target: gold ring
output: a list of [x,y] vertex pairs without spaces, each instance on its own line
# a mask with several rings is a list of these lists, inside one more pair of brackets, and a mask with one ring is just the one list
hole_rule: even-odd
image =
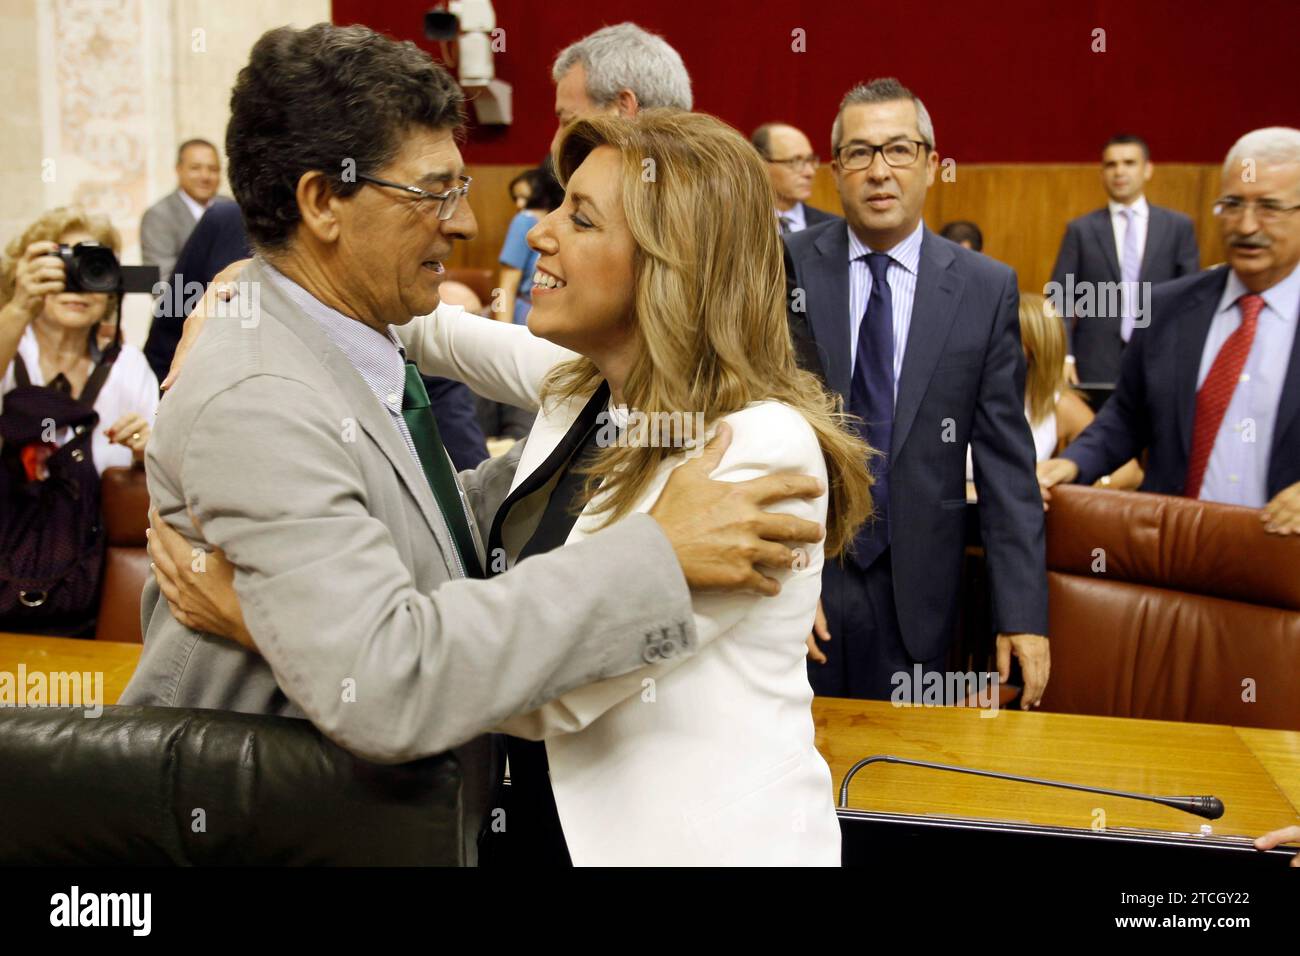
[[140,440],[141,434],[140,432],[136,432],[131,435],[130,441],[134,443]]

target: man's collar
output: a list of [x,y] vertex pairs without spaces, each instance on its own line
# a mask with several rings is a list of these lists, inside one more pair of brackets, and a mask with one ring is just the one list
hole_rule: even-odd
[[[1300,310],[1300,265],[1297,265],[1287,277],[1260,293],[1268,308],[1286,322],[1295,321]],[[1240,298],[1251,293],[1235,272],[1230,269],[1227,281],[1216,311],[1216,315],[1233,307]]]
[[1112,200],[1108,203],[1109,211],[1112,217],[1120,213],[1124,210],[1131,208],[1139,218],[1147,218],[1149,215],[1149,207],[1144,194],[1138,197],[1133,203],[1126,205]]
[[[917,274],[925,222],[921,220],[910,235],[889,249],[884,251],[889,257],[912,273]],[[849,224],[844,225],[848,231],[849,247],[849,258],[851,262],[861,258],[875,251],[860,240]]]
[[776,210],[777,219],[785,219],[793,225],[796,225],[802,228],[806,226],[806,220],[804,207],[802,203],[796,203],[789,211]]

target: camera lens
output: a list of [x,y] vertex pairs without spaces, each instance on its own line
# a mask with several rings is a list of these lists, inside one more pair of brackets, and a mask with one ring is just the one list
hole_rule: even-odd
[[120,287],[120,269],[116,258],[111,249],[87,243],[77,244],[73,251],[72,267],[69,271],[67,287],[70,291],[77,290],[88,292],[114,292]]

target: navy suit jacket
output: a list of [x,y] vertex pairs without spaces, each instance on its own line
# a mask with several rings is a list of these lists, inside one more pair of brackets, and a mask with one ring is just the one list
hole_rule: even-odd
[[[1199,367],[1213,316],[1226,286],[1230,269],[1224,266],[1159,286],[1153,292],[1150,326],[1136,330],[1125,354],[1117,389],[1091,424],[1061,455],[1079,465],[1078,483],[1091,483],[1144,452],[1148,455],[1142,490],[1179,496],[1184,490],[1191,444]],[[1296,337],[1281,394],[1270,451],[1266,482],[1268,498],[1300,480],[1300,338]]]
[[828,221],[840,220],[843,218],[804,203],[803,207],[805,222],[805,229]]
[[[1081,283],[1120,283],[1121,273],[1109,208],[1105,206],[1068,223],[1052,274],[1053,281],[1066,288],[1066,275],[1072,275],[1075,288]],[[1191,219],[1180,213],[1149,204],[1149,222],[1139,278],[1141,282],[1160,283],[1199,271],[1199,252]],[[1117,380],[1125,344],[1120,334],[1120,316],[1066,318],[1067,335],[1081,381],[1112,383]]]
[[[1025,365],[1018,324],[1018,287],[1013,269],[939,237],[926,228],[923,232],[915,300],[898,387],[890,460],[890,513],[893,584],[901,631],[908,652],[920,660],[939,656],[950,643],[958,616],[964,533],[966,446],[972,445],[981,527],[989,567],[994,625],[999,632],[1046,634],[1048,621],[1043,508],[1035,473],[1035,450],[1024,412]],[[847,404],[851,381],[849,249],[846,221],[838,220],[784,236],[790,328],[801,366],[817,373]]]

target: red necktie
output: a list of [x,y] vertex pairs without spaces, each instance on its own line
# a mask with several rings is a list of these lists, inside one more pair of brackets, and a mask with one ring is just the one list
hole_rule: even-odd
[[1205,380],[1197,393],[1191,450],[1184,496],[1198,498],[1208,462],[1225,415],[1238,383],[1256,333],[1258,317],[1265,303],[1261,295],[1243,295],[1238,301],[1242,319],[1240,326],[1229,336],[1220,349]]

